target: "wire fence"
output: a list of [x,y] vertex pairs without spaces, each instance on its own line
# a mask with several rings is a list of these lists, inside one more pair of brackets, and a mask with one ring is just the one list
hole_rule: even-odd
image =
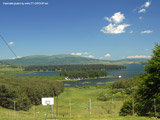
[[[110,100],[112,101],[107,101],[97,102],[96,100],[92,100],[90,97],[88,100],[84,101],[72,100],[68,100],[70,99],[63,101],[63,100],[59,102],[56,100],[55,104],[51,106],[53,110],[53,115],[51,109],[48,113],[47,119],[55,119],[55,117],[61,119],[65,118],[69,118],[78,117],[76,118],[91,116],[102,116],[100,117],[107,116],[114,116],[114,117],[119,115],[119,111],[123,103],[122,101],[116,101]],[[17,111],[16,106],[16,101],[13,102],[14,109],[8,109],[0,107],[0,120],[6,119],[7,120],[15,119],[16,120],[40,120],[45,119],[50,106],[45,106],[39,105],[37,106],[33,104],[30,110],[26,111],[20,110],[22,111]]]

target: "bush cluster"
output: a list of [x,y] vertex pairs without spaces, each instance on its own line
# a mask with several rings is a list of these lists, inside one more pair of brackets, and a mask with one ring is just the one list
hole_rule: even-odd
[[41,98],[44,97],[52,97],[57,95],[64,91],[63,83],[51,80],[42,80],[33,78],[17,77],[0,77],[0,106],[7,108],[14,109],[14,100],[16,104],[16,110],[27,110],[30,108],[32,104],[37,105],[41,104]]

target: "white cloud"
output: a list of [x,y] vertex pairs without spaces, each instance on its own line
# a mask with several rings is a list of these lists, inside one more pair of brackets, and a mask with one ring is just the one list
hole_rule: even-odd
[[126,57],[130,59],[131,58],[151,58],[151,56],[139,55],[135,55],[137,56],[130,56]]
[[141,9],[137,12],[140,13],[145,13],[146,11],[146,9]]
[[18,56],[14,59],[22,58],[22,56]]
[[110,57],[112,56],[108,53],[103,57]]
[[82,55],[82,53],[71,53],[71,55]]
[[149,34],[153,32],[152,30],[144,30],[146,31],[142,31],[141,34]]
[[84,52],[84,53],[79,52],[77,53],[71,53],[71,55],[76,55],[80,56],[89,55],[89,53],[88,52]]
[[21,56],[17,56],[18,57],[10,58],[8,59],[14,59],[23,58]]
[[129,24],[120,24],[125,18],[124,14],[121,14],[121,12],[117,12],[116,14],[115,12],[113,16],[109,18],[110,17],[105,17],[105,18],[109,23],[110,21],[110,24],[106,26],[103,27],[100,31],[104,33],[113,34],[118,34],[126,32],[125,29],[126,28],[131,25]]
[[126,17],[122,14],[120,13],[122,12],[118,12],[116,13],[111,17],[110,18],[106,17],[104,18],[109,22],[113,22],[117,24],[122,22],[125,18]]
[[15,43],[13,42],[9,42],[8,45],[13,45]]
[[144,6],[144,7],[148,8],[151,4],[151,2],[149,1],[147,1]]
[[94,58],[94,56],[92,55],[88,55],[90,56],[84,56],[90,58]]
[[98,59],[102,60],[104,58],[102,57],[98,58]]
[[122,22],[125,18],[125,16],[119,12],[117,13],[115,13],[113,17],[112,15],[112,19],[115,23],[119,23]]
[[110,23],[108,26],[104,26],[100,31],[105,33],[114,34],[118,34],[126,32],[125,29],[126,28],[131,25],[129,24],[121,24],[119,25]]
[[104,17],[104,20],[105,18],[108,22],[112,22],[112,19],[107,17]]
[[140,7],[138,13],[145,13],[147,8],[152,4],[150,3],[152,2],[148,1]]

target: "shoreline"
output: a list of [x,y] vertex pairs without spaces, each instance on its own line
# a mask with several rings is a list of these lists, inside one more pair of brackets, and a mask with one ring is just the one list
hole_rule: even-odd
[[85,80],[89,80],[93,79],[94,80],[104,78],[118,78],[115,76],[108,76],[104,77],[92,78],[80,79],[81,80],[77,79],[73,79],[67,80],[61,80],[64,81],[78,81]]

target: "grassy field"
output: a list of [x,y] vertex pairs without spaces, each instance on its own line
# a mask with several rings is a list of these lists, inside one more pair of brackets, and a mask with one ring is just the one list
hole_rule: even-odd
[[0,75],[8,75],[13,74],[24,73],[28,73],[26,71],[22,71],[24,70],[19,66],[6,65],[0,64]]
[[[123,101],[118,101],[114,99],[110,101],[101,101],[97,100],[97,95],[104,90],[109,91],[110,89],[109,87],[103,88],[105,87],[86,87],[84,88],[66,88],[63,93],[59,95],[58,100],[58,113],[56,110],[57,100],[57,96],[55,99],[55,103],[53,107],[54,113],[57,119],[60,120],[109,120],[154,120],[154,118],[140,117],[134,116],[120,117],[119,115],[119,111],[123,103]],[[16,111],[0,107],[0,120],[41,120],[45,119],[46,114],[49,106],[45,107],[41,105],[37,106],[33,105],[31,109],[28,111]],[[47,118],[51,120],[52,116],[50,111]]]

